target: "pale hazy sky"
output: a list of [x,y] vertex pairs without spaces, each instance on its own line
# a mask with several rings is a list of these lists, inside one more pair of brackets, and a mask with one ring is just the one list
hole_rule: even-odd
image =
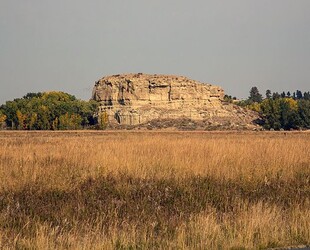
[[310,91],[310,0],[158,0],[154,1],[138,0],[9,0],[0,0],[0,104],[13,98],[21,97],[27,93],[52,90],[59,90],[73,94],[82,99],[89,99],[94,82],[105,75],[133,72],[172,74],[184,75],[193,79],[222,86],[227,94],[239,97],[247,97],[250,88],[256,85],[263,94],[268,88],[274,91],[295,90]]

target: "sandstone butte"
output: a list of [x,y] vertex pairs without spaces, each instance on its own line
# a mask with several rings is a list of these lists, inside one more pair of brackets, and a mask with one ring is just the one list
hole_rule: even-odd
[[98,114],[99,119],[104,117],[111,128],[120,127],[149,127],[153,128],[172,127],[194,129],[217,129],[253,129],[258,126],[254,123],[258,118],[257,114],[230,103],[224,102],[224,92],[222,88],[214,85],[199,82],[182,76],[168,75],[154,75],[138,73],[139,74],[124,74],[108,76],[104,77],[95,83],[92,95],[92,99],[100,102]]

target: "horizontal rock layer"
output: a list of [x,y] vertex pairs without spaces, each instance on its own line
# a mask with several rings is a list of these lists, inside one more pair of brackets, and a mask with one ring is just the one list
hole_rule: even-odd
[[223,103],[224,92],[222,88],[210,84],[206,84],[195,81],[182,76],[164,75],[153,75],[138,73],[140,74],[127,74],[108,76],[104,77],[95,83],[92,96],[93,99],[101,103],[99,112],[105,115],[109,123],[117,123],[123,125],[135,125],[145,123],[155,119],[171,119],[188,118],[194,120],[213,120],[219,118],[224,118],[235,119],[240,122],[249,123],[249,117],[245,117],[246,113],[230,104],[230,105]]

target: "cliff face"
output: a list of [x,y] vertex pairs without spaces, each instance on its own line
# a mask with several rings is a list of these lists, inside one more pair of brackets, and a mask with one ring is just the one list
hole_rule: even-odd
[[[224,92],[222,88],[208,84],[204,84],[181,76],[163,75],[151,75],[138,73],[140,74],[130,74],[116,75],[104,77],[95,83],[92,96],[93,99],[101,103],[100,112],[105,113],[110,123],[125,125],[135,125],[147,123],[153,120],[166,119],[176,119],[185,118],[198,121],[207,120],[211,121],[226,117],[232,119],[242,120],[241,114],[238,118],[237,112],[238,108],[231,105],[225,105],[223,102]],[[248,124],[248,120],[243,122]]]

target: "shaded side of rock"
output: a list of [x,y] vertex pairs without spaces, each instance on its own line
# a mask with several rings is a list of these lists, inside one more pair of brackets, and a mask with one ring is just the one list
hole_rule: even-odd
[[[189,125],[183,126],[187,129],[195,129],[202,126],[197,126],[197,122],[207,121],[212,124],[240,124],[245,127],[254,126],[254,120],[259,119],[256,113],[247,111],[233,104],[228,104],[223,101],[224,95],[224,90],[220,87],[195,81],[182,76],[166,75],[153,75],[138,73],[140,74],[128,74],[108,76],[104,77],[95,83],[91,98],[101,103],[98,117],[100,118],[103,113],[106,118],[107,122],[111,127],[124,126],[134,127],[146,124],[152,121],[158,121],[188,119],[191,121]],[[182,123],[172,126],[182,130]]]

